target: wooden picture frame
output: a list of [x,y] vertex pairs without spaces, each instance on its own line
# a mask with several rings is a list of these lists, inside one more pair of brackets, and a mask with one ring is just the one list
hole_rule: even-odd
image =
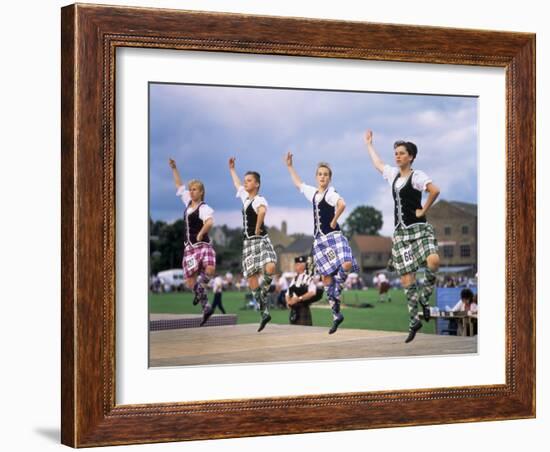
[[[62,8],[62,355],[62,444],[78,447],[204,439],[507,419],[535,417],[535,38],[534,34],[288,18],[75,4]],[[117,46],[356,59],[500,67],[506,69],[506,329],[505,384],[447,388],[331,394],[306,396],[133,405],[115,404],[115,175],[115,53]]]

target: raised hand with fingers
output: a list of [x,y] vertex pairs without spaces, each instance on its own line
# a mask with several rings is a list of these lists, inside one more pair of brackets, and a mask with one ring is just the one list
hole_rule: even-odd
[[373,143],[373,134],[372,130],[368,129],[365,133],[364,138],[366,144],[368,145]]
[[293,155],[290,151],[286,154],[285,159],[286,165],[290,167],[293,165]]

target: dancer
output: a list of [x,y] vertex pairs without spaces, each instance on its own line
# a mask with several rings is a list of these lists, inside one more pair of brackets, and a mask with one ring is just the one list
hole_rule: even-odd
[[358,272],[358,267],[346,238],[342,233],[337,221],[346,208],[344,200],[330,184],[332,177],[332,171],[328,163],[322,162],[318,164],[316,172],[317,188],[304,184],[293,166],[293,154],[288,152],[285,160],[293,183],[313,205],[314,231],[313,256],[317,272],[321,275],[332,312],[333,322],[328,334],[334,334],[344,319],[340,306],[340,295],[347,277],[351,271]]
[[213,313],[213,309],[208,302],[208,283],[215,272],[216,256],[208,234],[213,224],[213,209],[204,202],[205,190],[203,183],[198,180],[189,180],[187,189],[184,184],[177,168],[175,160],[169,158],[169,164],[172,170],[173,177],[177,190],[176,196],[180,197],[185,206],[184,215],[184,248],[182,264],[187,287],[194,292],[193,306],[200,303],[202,307],[202,319],[199,326],[203,326]]
[[[433,291],[439,266],[438,246],[433,227],[427,222],[426,214],[441,191],[423,171],[413,170],[412,165],[417,155],[417,147],[413,142],[398,141],[394,143],[394,156],[397,168],[383,163],[373,145],[373,132],[367,129],[365,139],[370,157],[374,166],[388,182],[391,188],[394,201],[394,231],[392,253],[388,267],[395,269],[399,275],[407,298],[409,313],[409,333],[405,343],[411,342],[422,325],[418,312],[418,302],[422,306],[424,318],[427,322],[430,318],[429,299]],[[426,272],[424,285],[419,286],[416,281],[416,271],[423,266]],[[429,192],[424,206],[422,206],[422,191]]]
[[[272,281],[276,267],[277,257],[267,232],[264,222],[268,205],[266,199],[258,195],[261,183],[260,174],[254,171],[249,171],[244,175],[244,185],[237,174],[235,167],[235,156],[229,159],[229,168],[232,179],[237,192],[236,197],[240,198],[243,204],[243,231],[244,237],[242,263],[243,275],[247,279],[248,285],[260,307],[261,319],[258,332],[262,331],[271,319],[268,303],[266,301],[266,296]],[[259,277],[263,273],[263,281],[260,286]]]

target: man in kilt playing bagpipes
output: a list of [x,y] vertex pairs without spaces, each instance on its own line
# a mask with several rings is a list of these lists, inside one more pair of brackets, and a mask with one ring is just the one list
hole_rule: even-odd
[[[266,298],[276,267],[277,257],[267,232],[264,222],[268,205],[266,199],[258,194],[261,182],[259,173],[252,171],[245,173],[243,184],[235,171],[235,156],[229,160],[229,168],[232,179],[237,192],[236,197],[240,198],[243,204],[243,233],[244,237],[243,246],[242,264],[243,276],[247,279],[248,285],[260,307],[261,319],[258,332],[262,331],[271,318]],[[263,272],[263,282],[260,286],[259,277]]]
[[[373,145],[373,132],[367,129],[365,140],[372,163],[391,187],[394,201],[394,230],[392,251],[388,267],[398,272],[407,298],[409,313],[409,333],[405,343],[411,342],[422,325],[418,312],[418,303],[422,307],[424,319],[430,321],[429,299],[434,289],[439,263],[438,248],[433,227],[427,222],[426,213],[441,192],[424,172],[412,169],[412,164],[417,155],[417,147],[413,142],[398,141],[394,143],[394,157],[397,168],[383,163]],[[425,266],[425,281],[422,286],[416,283],[416,270]],[[424,206],[422,206],[422,191],[429,193]]]
[[323,284],[326,289],[328,300],[332,310],[333,322],[328,334],[333,334],[345,318],[340,310],[340,295],[344,284],[350,272],[358,272],[358,266],[353,256],[349,243],[341,231],[337,221],[345,209],[345,201],[330,184],[332,177],[332,170],[328,164],[323,162],[319,163],[316,172],[317,188],[303,183],[293,166],[293,156],[289,151],[285,159],[290,175],[294,184],[313,205],[314,233],[313,252],[313,258],[317,273],[321,275]]

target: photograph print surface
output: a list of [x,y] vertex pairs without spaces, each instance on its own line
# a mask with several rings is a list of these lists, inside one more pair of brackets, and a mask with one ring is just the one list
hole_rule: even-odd
[[477,97],[437,95],[149,83],[149,363],[151,367],[394,357],[476,353],[478,324],[477,222],[478,208],[478,101]]

